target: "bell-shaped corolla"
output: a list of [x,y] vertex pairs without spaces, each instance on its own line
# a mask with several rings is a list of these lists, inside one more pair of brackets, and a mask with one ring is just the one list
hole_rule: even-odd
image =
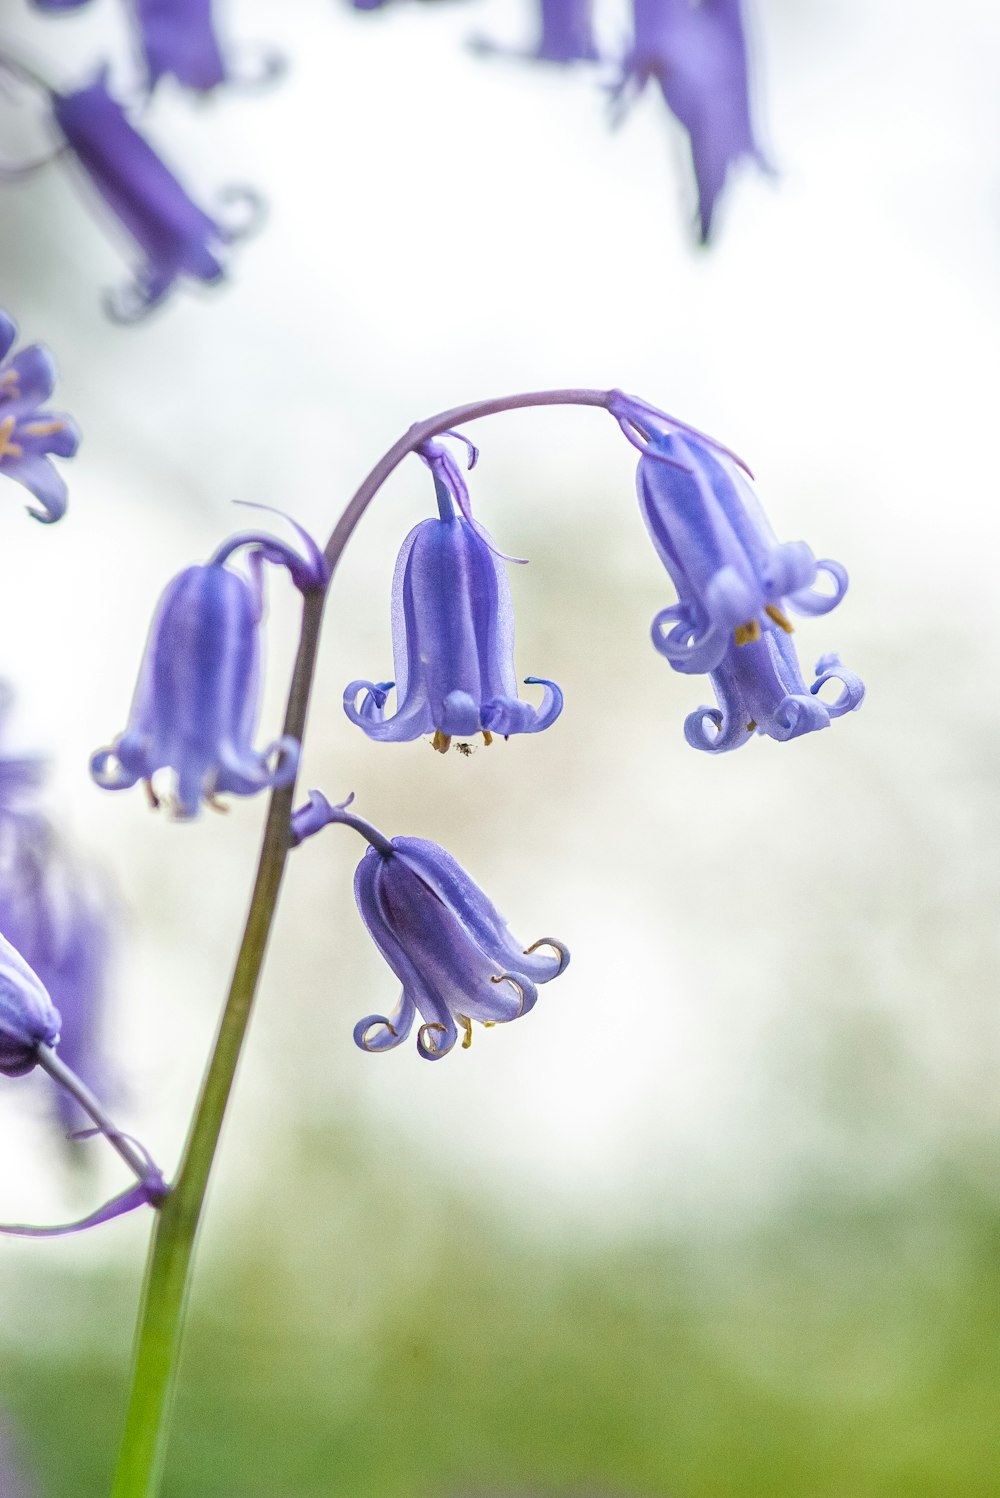
[[[563,694],[553,681],[528,676],[524,682],[544,688],[539,707],[519,699],[513,660],[514,632],[513,607],[504,563],[488,534],[469,514],[467,496],[456,467],[438,444],[426,444],[422,454],[434,473],[440,515],[421,522],[407,535],[397,561],[392,592],[392,621],[395,682],[352,681],[343,693],[346,715],[374,740],[398,742],[433,733],[435,747],[445,752],[453,739],[482,733],[489,744],[493,736],[538,732],[550,726],[562,711]],[[397,710],[388,717],[385,712],[388,691],[395,686]]]
[[143,781],[153,804],[159,804],[152,780],[159,770],[173,771],[172,811],[181,820],[195,817],[203,801],[211,803],[223,793],[244,796],[291,782],[296,772],[299,746],[295,739],[281,737],[261,751],[252,744],[259,713],[262,598],[254,579],[224,565],[222,550],[209,564],[190,566],[171,581],[160,600],[148,637],[127,727],[111,746],[97,751],[91,759],[91,775],[104,789],[123,790]]

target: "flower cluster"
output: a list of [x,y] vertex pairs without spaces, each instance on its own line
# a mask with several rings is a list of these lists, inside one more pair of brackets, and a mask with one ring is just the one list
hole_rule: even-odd
[[[692,747],[717,753],[741,746],[756,732],[782,741],[828,726],[831,720],[861,706],[864,686],[832,653],[821,656],[811,685],[805,686],[791,639],[793,628],[788,612],[818,616],[838,605],[847,588],[847,572],[837,561],[816,559],[806,542],[778,543],[739,460],[711,440],[635,402],[623,411],[623,426],[642,451],[637,474],[638,502],[651,539],[674,584],[679,600],[657,613],[652,626],[653,644],[677,672],[710,674],[719,706],[700,708],[686,719],[685,736]],[[818,694],[831,681],[840,685],[833,700],[821,700]],[[815,586],[820,574],[830,581],[829,592]]]

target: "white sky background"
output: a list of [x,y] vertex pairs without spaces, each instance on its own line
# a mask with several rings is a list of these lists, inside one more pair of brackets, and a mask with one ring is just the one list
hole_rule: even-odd
[[[279,90],[195,107],[164,90],[148,130],[203,200],[228,181],[253,181],[270,200],[272,218],[218,295],[182,293],[143,328],[109,329],[97,293],[124,276],[114,245],[58,171],[10,194],[0,242],[9,266],[1,300],[60,360],[59,400],[85,427],[66,521],[49,531],[27,520],[11,485],[0,518],[2,665],[22,689],[21,735],[60,753],[55,799],[80,845],[103,849],[133,912],[112,1031],[136,1090],[123,1115],[172,1166],[239,936],[264,801],[182,828],[149,816],[140,793],[110,798],[89,785],[87,755],[122,729],[152,604],[168,577],[249,519],[229,503],[244,497],[285,508],[321,536],[374,458],[415,418],[477,396],[550,385],[622,385],[713,433],[748,458],[777,531],[847,563],[854,585],[838,613],[798,627],[804,667],[833,647],[870,685],[862,713],[790,746],[760,740],[716,762],[683,744],[683,715],[711,696],[707,683],[674,675],[648,644],[649,619],[672,595],[637,517],[633,452],[602,413],[546,411],[478,425],[477,512],[509,552],[533,558],[517,575],[519,673],[555,676],[569,702],[554,730],[460,759],[413,746],[373,746],[342,717],[339,694],[351,677],[391,675],[387,598],[396,548],[433,499],[416,461],[389,485],[348,553],[329,615],[303,777],[386,828],[437,838],[470,868],[526,940],[555,931],[573,947],[573,964],[523,1025],[478,1034],[472,1049],[429,1067],[409,1044],[387,1057],[365,1057],[350,1042],[355,1019],[394,1003],[397,985],[364,934],[350,891],[360,843],[336,829],[295,855],[222,1164],[227,1188],[261,1198],[296,1126],[327,1115],[360,1118],[376,1149],[390,1136],[416,1161],[497,1192],[525,1221],[675,1221],[768,1205],[808,1173],[874,1186],[983,1129],[996,1109],[999,826],[995,464],[1000,226],[1000,12],[982,1],[755,4],[762,125],[782,178],[742,174],[721,208],[717,246],[699,254],[686,233],[693,202],[682,139],[652,91],[617,134],[587,76],[470,57],[469,35],[531,40],[534,20],[517,5],[406,5],[360,17],[320,0],[278,8],[249,0],[231,8],[233,34],[275,39],[293,65]],[[28,1084],[11,1084],[1,1101],[3,1215],[54,1215],[75,1205]],[[112,10],[30,28],[69,81],[82,81]],[[295,611],[275,578],[265,736],[278,724]],[[70,1260],[136,1250],[139,1225],[44,1249]]]

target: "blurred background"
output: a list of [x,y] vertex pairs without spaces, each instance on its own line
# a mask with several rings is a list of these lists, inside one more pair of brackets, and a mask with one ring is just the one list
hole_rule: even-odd
[[[182,827],[90,784],[87,757],[123,728],[152,605],[169,577],[248,522],[236,499],[276,505],[322,536],[376,457],[416,418],[476,397],[554,385],[621,385],[717,436],[748,459],[777,532],[847,564],[853,588],[837,613],[798,626],[803,666],[834,648],[869,684],[862,712],[785,746],[759,739],[716,762],[684,745],[683,716],[711,696],[707,681],[673,674],[648,644],[649,619],[673,597],[633,500],[634,452],[600,411],[505,414],[469,430],[484,451],[471,488],[477,515],[512,556],[520,672],[559,680],[568,704],[553,730],[461,756],[367,742],[339,706],[348,680],[391,676],[389,589],[398,544],[433,502],[421,464],[404,464],[361,524],[331,597],[301,782],[356,805],[388,833],[431,836],[457,855],[526,940],[558,933],[574,962],[529,1018],[427,1067],[410,1044],[378,1057],[353,1047],[353,1022],[394,1003],[398,986],[364,932],[351,895],[358,840],[334,828],[293,857],[202,1237],[165,1492],[173,1498],[986,1498],[999,1492],[998,898],[1000,894],[995,461],[1000,225],[1000,13],[985,1],[758,0],[750,9],[762,132],[781,178],[740,173],[721,209],[717,245],[695,250],[685,143],[652,90],[615,134],[591,75],[471,56],[470,37],[530,43],[537,22],[517,0],[353,14],[329,0],[231,0],[229,31],[277,43],[292,66],[267,95],[223,94],[198,108],[165,85],[145,125],[202,202],[232,181],[260,187],[271,214],[219,292],[183,291],[138,329],[110,327],[98,291],[126,278],[120,244],[60,168],[4,192],[1,302],[60,362],[57,402],[85,428],[66,520],[50,530],[29,522],[11,483],[0,511],[0,669],[20,693],[13,738],[55,756],[49,811],[76,850],[99,859],[121,889],[126,915],[106,1033],[122,1079],[117,1113],[169,1168],[177,1158],[241,930],[265,806],[262,798]],[[104,1498],[113,1461],[149,1220],[134,1217],[78,1239],[0,1247],[0,1475],[8,1448],[40,1498]],[[39,1078],[0,1093],[0,1219],[47,1221],[81,1214],[123,1184],[109,1150],[74,1171]],[[107,47],[127,55],[117,10],[10,24],[66,84],[82,83]],[[259,742],[277,732],[295,639],[297,607],[279,576],[270,591],[268,682]]]

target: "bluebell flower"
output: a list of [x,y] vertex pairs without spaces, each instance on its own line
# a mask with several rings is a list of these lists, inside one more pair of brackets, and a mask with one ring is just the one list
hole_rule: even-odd
[[0,1074],[12,1077],[26,1075],[38,1065],[39,1046],[54,1047],[59,1039],[61,1019],[44,985],[17,951],[4,937],[0,936]]
[[615,96],[623,107],[629,96],[637,96],[651,78],[657,81],[668,107],[688,134],[698,190],[700,235],[704,243],[710,238],[715,208],[731,168],[742,159],[752,160],[765,171],[771,169],[754,136],[750,107],[747,55],[740,0],[633,0],[634,37]]
[[599,56],[592,29],[592,0],[540,0],[541,24],[541,35],[534,55],[540,60],[562,63],[598,60]]
[[[168,584],[153,618],[126,731],[109,747],[97,751],[91,758],[91,775],[105,789],[122,790],[144,781],[151,804],[160,804],[152,782],[158,770],[172,770],[176,781],[171,806],[177,818],[194,818],[202,801],[215,806],[220,794],[251,795],[264,789],[289,785],[296,775],[299,743],[286,735],[259,751],[251,746],[260,710],[260,627],[264,603],[259,572],[261,559],[283,563],[301,586],[320,586],[326,567],[315,545],[305,560],[272,537],[245,532],[224,543],[207,564],[188,567]],[[249,577],[225,564],[240,547],[250,547],[251,572]]]
[[477,38],[472,45],[474,50],[483,55],[506,55],[562,64],[598,61],[600,56],[593,34],[592,22],[593,0],[540,0],[541,33],[535,46],[527,50],[504,47],[482,38]]
[[172,76],[184,86],[201,91],[208,91],[226,81],[226,70],[213,19],[213,0],[131,0],[138,35],[151,88],[164,76]]
[[[103,1026],[114,937],[115,902],[94,871],[70,856],[52,825],[42,814],[0,806],[0,931],[22,955],[45,986],[61,1016],[60,1056],[85,1083],[105,1098],[120,1089],[103,1043]],[[58,1111],[67,1132],[80,1128],[82,1120],[78,1106],[66,1091],[56,1091]]]
[[354,1040],[363,1051],[380,1052],[399,1046],[408,1036],[418,1014],[417,1050],[424,1059],[437,1060],[452,1050],[461,1031],[463,1049],[471,1045],[473,1020],[487,1027],[521,1018],[535,1006],[538,985],[557,977],[570,961],[565,945],[547,936],[526,947],[514,938],[499,911],[450,854],[432,841],[402,836],[389,840],[343,805],[333,807],[318,791],[310,791],[309,802],[292,816],[292,837],[298,843],[329,823],[342,823],[361,833],[370,844],[355,873],[355,896],[361,916],[380,951],[403,986],[398,1005],[391,1015],[370,1014],[357,1022]]
[[[439,516],[419,523],[406,537],[397,561],[392,592],[394,682],[352,681],[344,692],[345,711],[373,740],[401,742],[432,732],[434,747],[445,753],[453,737],[464,739],[481,732],[487,744],[495,736],[539,732],[551,725],[562,710],[563,696],[553,681],[529,676],[525,682],[543,687],[542,703],[537,708],[519,699],[513,661],[514,621],[509,585],[503,561],[486,531],[470,517],[466,487],[459,468],[442,444],[430,442],[420,450],[434,476]],[[384,710],[388,692],[396,687],[397,711],[387,718]]]
[[54,389],[55,369],[49,350],[40,345],[31,345],[10,356],[17,334],[16,324],[0,310],[0,471],[24,485],[35,497],[41,508],[28,506],[29,513],[45,523],[58,520],[66,510],[66,483],[50,461],[50,456],[73,457],[79,442],[79,431],[67,415],[42,409]]
[[[69,95],[53,95],[54,118],[72,152],[93,185],[146,258],[137,269],[132,286],[105,299],[107,310],[116,321],[134,321],[161,302],[181,275],[212,284],[224,278],[224,249],[248,231],[249,225],[227,227],[197,206],[145,139],[133,128],[120,104],[109,95],[106,70],[90,85]],[[256,213],[257,199],[246,189],[231,189],[227,197]]]
[[[660,611],[652,622],[653,643],[677,672],[710,674],[720,707],[700,709],[686,720],[685,735],[692,746],[717,752],[740,746],[754,731],[786,740],[828,725],[831,719],[859,707],[865,692],[859,678],[832,655],[822,657],[810,687],[804,684],[790,637],[794,630],[787,611],[816,616],[836,607],[847,589],[848,577],[840,563],[827,559],[817,561],[806,542],[778,543],[739,461],[711,440],[633,402],[641,428],[637,485],[640,507],[653,543],[677,590],[678,602]],[[841,686],[833,700],[820,700],[817,693],[834,680]],[[827,589],[815,586],[820,573],[828,580]]]
[[135,1184],[82,1220],[68,1224],[43,1227],[0,1224],[0,1232],[22,1236],[56,1236],[97,1225],[143,1205],[159,1206],[170,1191],[161,1172],[145,1147],[116,1127],[97,1098],[55,1051],[59,1041],[60,1017],[40,979],[6,938],[0,937],[0,1074],[17,1078],[39,1067],[68,1092],[96,1127],[88,1132],[101,1134],[122,1158],[136,1177]]
[[[104,879],[88,863],[71,855],[55,827],[38,808],[38,793],[44,781],[46,762],[40,755],[11,753],[6,746],[6,719],[14,694],[0,681],[0,932],[28,963],[50,995],[61,1016],[60,1056],[85,1083],[105,1097],[119,1089],[103,1045],[102,1029],[118,905]],[[68,1132],[81,1126],[81,1114],[73,1099],[62,1089],[56,1091],[59,1113]]]

